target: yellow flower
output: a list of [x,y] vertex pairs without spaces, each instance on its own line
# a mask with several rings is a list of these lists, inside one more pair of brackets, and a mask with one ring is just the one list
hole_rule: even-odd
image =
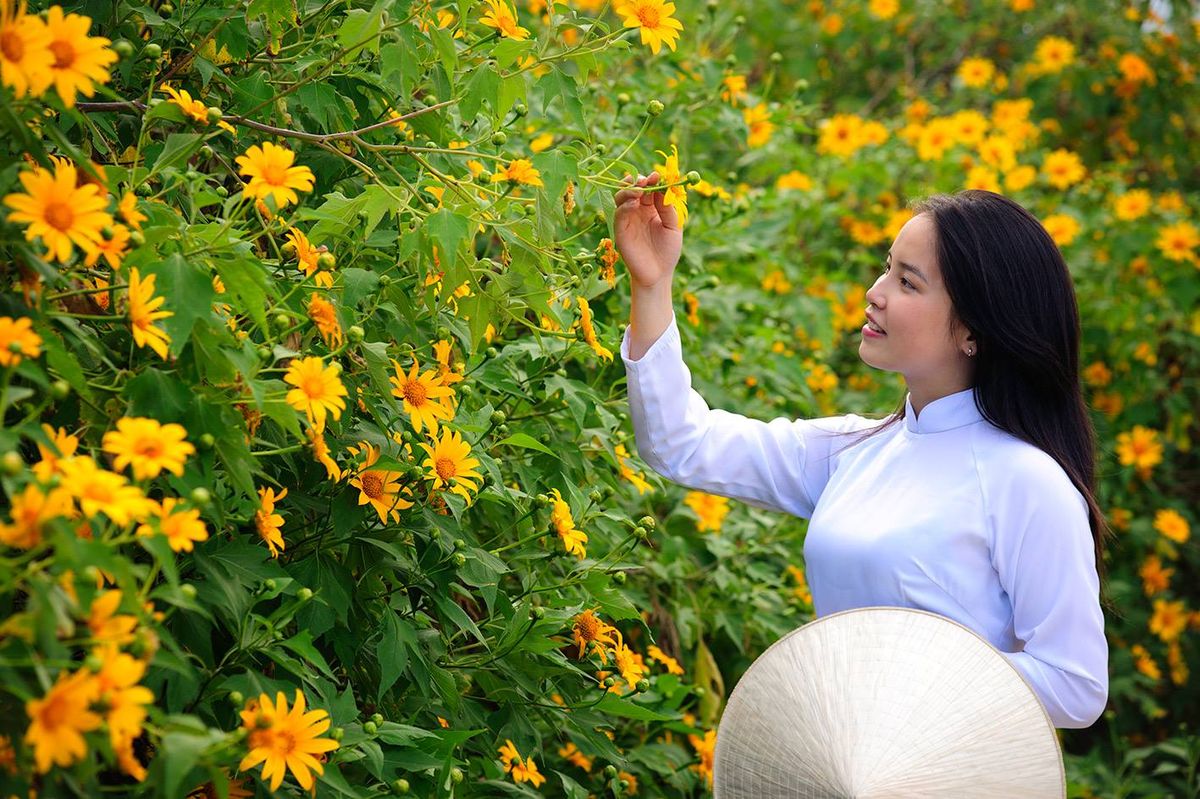
[[[191,552],[196,542],[208,540],[208,532],[198,509],[183,509],[181,500],[173,497],[165,497],[162,501],[159,516],[159,531],[166,536],[170,548],[176,552]],[[150,536],[155,533],[155,529],[146,523],[138,527],[138,535]]]
[[328,478],[336,483],[342,476],[342,471],[334,459],[330,456],[330,451],[321,433],[310,427],[305,431],[310,445],[318,462],[326,468]]
[[1186,519],[1179,513],[1172,509],[1162,509],[1156,512],[1153,528],[1166,538],[1177,543],[1182,544],[1186,542],[1190,535],[1190,528]]
[[646,675],[646,667],[642,656],[628,647],[623,642],[619,642],[613,650],[615,666],[625,680],[630,690],[636,690],[636,683]]
[[381,450],[364,441],[357,447],[348,448],[351,453],[357,456],[362,455],[363,460],[354,477],[350,479],[349,484],[359,489],[358,505],[371,504],[377,512],[382,523],[387,525],[389,515],[398,523],[400,519],[400,510],[413,507],[413,503],[405,500],[399,496],[401,473],[396,471],[369,468],[380,458]]
[[1170,579],[1175,570],[1174,568],[1163,568],[1159,555],[1149,555],[1138,570],[1143,583],[1144,592],[1148,598],[1169,588]]
[[1149,191],[1142,189],[1134,189],[1124,193],[1115,199],[1113,205],[1115,216],[1122,221],[1132,221],[1142,217],[1151,209],[1152,199]]
[[1035,73],[1046,74],[1059,72],[1074,61],[1075,48],[1073,44],[1065,39],[1055,36],[1048,36],[1040,40],[1036,48],[1034,56],[1035,61],[1034,68]]
[[898,235],[900,230],[914,215],[911,209],[903,208],[889,213],[887,220],[883,227],[884,236],[888,239],[893,239]]
[[1161,670],[1145,648],[1139,644],[1136,644],[1131,647],[1131,653],[1134,658],[1137,671],[1142,674],[1155,681],[1161,679]]
[[1160,228],[1156,246],[1168,260],[1177,261],[1194,261],[1196,256],[1192,251],[1200,244],[1200,235],[1195,226],[1187,222],[1181,221],[1177,223]]
[[432,490],[439,490],[448,487],[450,491],[459,494],[470,504],[472,500],[470,492],[477,491],[479,487],[475,481],[482,480],[482,476],[474,469],[481,464],[477,459],[470,457],[470,445],[462,439],[461,434],[456,431],[443,428],[441,439],[435,438],[433,446],[423,443],[418,444],[429,456],[421,463],[428,468],[426,478],[433,481]]
[[1101,387],[1108,385],[1111,381],[1112,377],[1112,372],[1103,362],[1097,361],[1091,364],[1083,370],[1083,375],[1085,382],[1092,386]]
[[573,621],[572,632],[573,642],[579,645],[578,658],[582,658],[587,647],[591,645],[595,654],[599,656],[602,662],[607,663],[607,652],[605,647],[616,647],[621,638],[618,631],[595,615],[591,609],[582,612],[575,617]]
[[315,284],[320,287],[329,288],[333,286],[333,276],[328,270],[320,269],[319,262],[320,255],[328,249],[324,245],[313,247],[305,234],[296,228],[290,226],[287,241],[295,247],[298,263],[305,273],[306,277],[311,276],[316,272]]
[[89,610],[87,624],[93,641],[98,644],[123,645],[134,641],[134,631],[137,625],[137,619],[134,615],[117,613],[124,594],[119,590],[109,590],[101,593],[94,598]]
[[481,19],[481,23],[496,30],[500,36],[520,40],[527,39],[530,34],[528,30],[518,25],[515,10],[504,0],[484,0],[488,7]]
[[125,226],[115,223],[112,227],[112,236],[106,240],[103,236],[97,240],[84,242],[82,245],[86,252],[85,261],[85,266],[91,266],[96,264],[100,257],[104,257],[112,269],[120,269],[121,261],[126,252],[130,238],[130,232]]
[[955,141],[956,132],[953,121],[947,118],[937,118],[932,120],[921,130],[917,143],[917,152],[920,159],[926,161],[940,160]]
[[260,499],[260,507],[255,513],[254,520],[256,528],[260,536],[267,544],[272,556],[277,558],[279,552],[285,550],[285,545],[280,528],[284,523],[283,517],[275,512],[275,503],[287,496],[288,489],[284,488],[281,493],[275,494],[274,487],[259,487],[258,492]]
[[983,139],[978,146],[978,152],[982,160],[991,167],[1006,172],[1012,170],[1016,165],[1016,150],[1012,140],[1002,134],[994,134]]
[[1125,80],[1135,83],[1147,83],[1152,84],[1156,81],[1154,72],[1144,59],[1133,53],[1127,53],[1122,55],[1118,61],[1117,67]]
[[514,782],[530,782],[536,789],[546,782],[546,777],[539,773],[536,763],[531,756],[521,761],[520,759],[512,765],[510,774]]
[[122,528],[134,521],[141,521],[155,510],[154,503],[146,498],[139,487],[130,485],[124,476],[99,468],[91,457],[79,456],[63,460],[61,464],[62,486],[71,493],[83,514],[90,518],[101,512]]
[[716,730],[708,730],[703,737],[689,734],[688,739],[696,751],[699,759],[698,763],[692,766],[692,770],[697,771],[706,781],[711,788],[713,776],[713,764],[716,741]]
[[1189,675],[1189,670],[1178,641],[1173,641],[1168,644],[1167,660],[1170,671],[1171,680],[1176,685],[1182,686],[1186,683]]
[[849,221],[848,232],[854,241],[865,246],[872,246],[881,242],[884,238],[883,230],[871,220],[854,219]]
[[813,183],[810,177],[796,170],[793,170],[778,177],[775,184],[776,189],[781,190],[793,190],[808,191],[813,187]]
[[117,54],[108,48],[110,40],[103,37],[89,37],[87,33],[91,23],[90,17],[73,14],[64,14],[61,6],[51,5],[48,11],[45,24],[50,36],[49,49],[55,60],[50,66],[50,78],[64,104],[69,108],[74,108],[77,92],[91,98],[95,92],[95,84],[105,84],[111,79],[107,67],[119,59]]
[[327,346],[332,347],[340,345],[343,340],[343,333],[333,305],[314,291],[311,295],[307,308],[307,312],[310,319],[318,328]]
[[51,69],[55,61],[55,55],[50,48],[50,32],[39,16],[26,14],[26,0],[4,0],[0,5],[0,82],[14,90],[14,97],[20,98],[28,94],[39,98],[51,83]]
[[700,533],[708,531],[719,532],[724,518],[730,510],[728,498],[691,490],[686,496],[683,502],[698,516],[697,529]]
[[581,314],[581,327],[584,340],[601,359],[611,361],[613,357],[612,352],[600,344],[593,326],[590,307],[586,299],[581,296],[577,297]]
[[964,85],[970,88],[980,88],[988,84],[991,80],[995,73],[995,65],[990,59],[979,57],[971,57],[963,60],[958,67],[957,75]]
[[1151,469],[1162,461],[1163,448],[1157,431],[1136,424],[1131,431],[1118,433],[1116,448],[1120,464],[1124,466],[1134,466],[1143,477],[1148,476]]
[[886,20],[890,19],[895,16],[899,9],[899,4],[898,0],[870,0],[868,7],[869,13],[877,19]]
[[14,367],[20,363],[23,357],[38,358],[41,353],[42,338],[32,330],[32,322],[27,316],[16,319],[5,316],[0,318],[0,366]]
[[1037,173],[1035,167],[1028,165],[1021,165],[1008,172],[1005,177],[1005,187],[1007,191],[1014,192],[1020,191],[1033,184]]
[[96,684],[91,673],[86,668],[73,673],[60,672],[56,683],[41,700],[33,699],[26,702],[26,712],[31,721],[25,736],[25,742],[33,746],[38,773],[48,773],[53,763],[65,768],[82,759],[87,754],[87,744],[82,734],[96,729],[103,723],[101,717],[89,710],[89,706],[96,697]]
[[143,281],[136,267],[131,270],[128,289],[128,310],[133,338],[139,348],[148,345],[163,359],[168,359],[168,346],[171,342],[170,336],[154,324],[157,320],[173,316],[175,312],[158,310],[165,301],[164,297],[154,297],[156,275],[149,275]]
[[146,705],[153,703],[155,696],[150,690],[138,684],[144,675],[147,664],[131,655],[120,652],[116,645],[110,642],[96,650],[102,666],[95,676],[99,705],[104,708],[105,719],[114,746],[123,739],[132,740],[140,735],[146,715]]
[[624,0],[614,6],[615,12],[623,18],[624,27],[639,29],[642,43],[648,45],[654,54],[658,54],[664,42],[674,53],[679,33],[683,28],[682,24],[672,16],[675,12],[675,4],[661,0]]
[[588,540],[587,534],[577,529],[573,520],[569,504],[564,501],[558,489],[553,489],[549,492],[553,495],[553,506],[551,512],[551,520],[556,532],[562,541],[565,549],[568,553],[575,554],[580,560],[587,556],[585,546]]
[[593,765],[593,759],[583,754],[573,742],[568,742],[566,745],[558,749],[558,754],[572,764],[586,771],[590,772]]
[[860,149],[865,144],[862,133],[863,125],[863,120],[855,114],[837,114],[820,124],[820,133],[816,148],[818,153],[836,155],[844,158],[852,155]]
[[731,105],[736,106],[747,93],[747,77],[740,75],[735,75],[731,74],[723,77],[722,81],[721,98]]
[[1086,175],[1086,170],[1077,154],[1065,149],[1060,148],[1045,156],[1042,166],[1042,171],[1051,185],[1058,189],[1065,189],[1083,179]]
[[543,133],[531,140],[529,148],[533,153],[539,153],[545,150],[553,143],[554,137],[552,133]]
[[146,220],[147,216],[138,211],[137,206],[137,196],[132,192],[127,192],[122,198],[118,205],[118,211],[124,220],[133,228],[139,230],[141,229],[141,222]]
[[71,495],[63,488],[52,488],[45,494],[37,484],[29,483],[21,493],[12,495],[10,512],[12,520],[12,524],[0,524],[0,543],[12,547],[24,549],[32,548],[41,542],[44,530],[50,521],[57,518],[69,517],[72,511]]
[[651,660],[661,664],[667,669],[668,673],[676,675],[681,675],[685,672],[675,659],[665,654],[657,645],[652,644],[647,647],[647,655]]
[[644,473],[635,470],[630,466],[631,458],[624,444],[617,444],[614,449],[618,464],[618,471],[622,477],[632,483],[637,488],[639,495],[652,487],[644,478]]
[[314,757],[337,749],[340,745],[332,739],[319,737],[331,727],[328,713],[324,710],[305,711],[305,696],[296,688],[294,704],[290,710],[284,692],[277,692],[275,703],[264,693],[257,700],[251,699],[240,715],[247,734],[248,753],[239,764],[238,771],[247,770],[263,762],[262,779],[270,782],[270,791],[277,791],[288,770],[304,790],[312,790],[315,783],[311,772],[323,775],[323,765]]
[[1169,601],[1157,598],[1153,603],[1154,613],[1149,623],[1149,630],[1160,637],[1163,641],[1168,643],[1176,639],[1187,628],[1189,621],[1189,615],[1182,600],[1176,601]]
[[498,750],[499,757],[504,767],[506,773],[511,771],[513,761],[520,761],[521,757],[518,750],[510,739],[506,739],[504,744]]
[[192,98],[189,92],[185,90],[178,90],[165,83],[159,87],[172,97],[170,102],[179,107],[185,115],[200,123],[208,125],[208,114],[207,107],[201,100]]
[[342,398],[348,394],[339,378],[340,368],[337,363],[326,367],[320,357],[311,356],[306,358],[297,358],[291,362],[284,378],[285,382],[296,387],[287,393],[286,400],[290,406],[299,411],[304,411],[309,422],[319,431],[323,431],[327,413],[335,419],[339,419],[346,403]]
[[1057,246],[1063,247],[1072,243],[1080,231],[1081,227],[1078,221],[1072,216],[1065,214],[1053,214],[1043,219],[1043,225]]
[[104,451],[114,455],[113,470],[120,471],[132,464],[135,479],[157,477],[164,469],[182,477],[186,458],[195,452],[194,446],[186,441],[187,431],[181,425],[174,423],[163,425],[153,418],[125,417],[117,421],[117,430],[106,432],[103,437],[102,444]]
[[517,159],[510,162],[504,169],[492,174],[490,180],[494,183],[507,181],[518,184],[524,184],[534,186],[543,186],[539,171],[534,167],[529,159]]
[[820,27],[823,33],[830,36],[835,36],[844,28],[844,21],[841,15],[837,13],[832,13],[822,18]]
[[393,359],[392,364],[396,374],[388,379],[393,386],[392,395],[402,400],[404,409],[409,415],[415,432],[419,433],[427,427],[430,433],[436,435],[440,420],[451,420],[454,414],[450,403],[453,399],[454,391],[443,384],[433,369],[420,373],[418,360],[414,357],[410,371],[406,375],[398,362]]
[[770,120],[770,112],[765,103],[760,102],[754,106],[743,109],[742,113],[744,121],[748,129],[747,146],[753,148],[765,145],[770,139],[777,126]]
[[249,147],[245,154],[235,158],[240,174],[250,178],[245,187],[245,193],[250,197],[261,199],[271,196],[279,209],[290,203],[298,202],[297,190],[307,192],[312,190],[315,177],[308,166],[292,166],[295,156],[295,152],[265,141],[261,147],[254,145]]
[[686,224],[688,218],[687,195],[687,189],[680,168],[677,147],[671,144],[671,155],[656,149],[656,153],[664,159],[665,163],[655,164],[654,168],[659,174],[659,185],[680,184],[671,186],[665,190],[663,201],[664,205],[674,208],[677,213],[679,224],[681,228]]
[[73,243],[81,247],[101,239],[101,230],[113,223],[111,215],[106,211],[107,201],[100,186],[89,182],[77,187],[77,171],[74,164],[63,158],[54,158],[55,173],[40,167],[21,172],[19,178],[26,193],[11,193],[4,198],[4,204],[15,210],[7,216],[10,222],[29,225],[24,234],[29,242],[40,236],[52,258],[64,263],[71,257]]

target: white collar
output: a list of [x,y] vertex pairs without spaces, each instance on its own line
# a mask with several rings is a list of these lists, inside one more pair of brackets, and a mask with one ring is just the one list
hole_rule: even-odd
[[937,399],[927,404],[918,417],[911,403],[911,393],[906,395],[905,426],[909,432],[918,434],[939,433],[981,421],[983,417],[976,405],[973,387]]

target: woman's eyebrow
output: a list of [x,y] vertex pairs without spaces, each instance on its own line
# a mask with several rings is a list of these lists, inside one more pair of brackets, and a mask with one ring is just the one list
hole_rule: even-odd
[[[919,268],[911,264],[902,261],[897,263],[902,270],[910,271],[922,280],[925,284],[929,285],[929,280]],[[888,259],[892,259],[890,250],[887,255]]]

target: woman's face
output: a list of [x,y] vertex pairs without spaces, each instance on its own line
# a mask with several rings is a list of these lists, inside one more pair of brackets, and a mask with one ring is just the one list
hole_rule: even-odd
[[[907,222],[896,237],[883,272],[867,292],[868,316],[874,322],[864,325],[859,351],[861,359],[872,367],[902,373],[913,396],[914,410],[941,396],[963,390],[971,385],[972,362],[966,352],[976,346],[968,331],[959,324],[952,332],[953,309],[936,259],[936,229],[929,214],[918,214]],[[872,329],[877,325],[883,333]]]

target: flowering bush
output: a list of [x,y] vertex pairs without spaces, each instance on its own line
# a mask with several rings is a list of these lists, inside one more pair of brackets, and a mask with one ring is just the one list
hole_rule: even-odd
[[636,460],[615,354],[628,304],[608,225],[621,175],[658,169],[687,229],[678,296],[688,362],[709,402],[763,418],[883,410],[896,404],[901,384],[860,364],[854,348],[867,286],[914,197],[971,186],[1009,193],[1041,217],[1073,268],[1084,318],[1084,373],[1101,439],[1101,498],[1118,533],[1110,545],[1111,711],[1092,729],[1063,733],[1072,796],[1194,791],[1200,748],[1194,718],[1200,599],[1196,593],[1196,376],[1200,374],[1197,200],[1197,25],[1119,2],[1096,14],[1018,0],[947,4],[889,0],[677,6],[657,0],[333,4],[165,2],[37,8],[4,0],[0,32],[4,286],[0,304],[0,474],[8,509],[0,522],[0,789],[8,795],[321,796],[690,796],[709,790],[716,727],[726,692],[767,645],[812,617],[800,554],[805,524],[661,482]]

